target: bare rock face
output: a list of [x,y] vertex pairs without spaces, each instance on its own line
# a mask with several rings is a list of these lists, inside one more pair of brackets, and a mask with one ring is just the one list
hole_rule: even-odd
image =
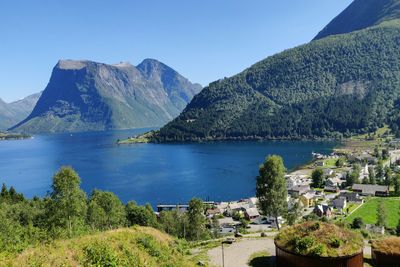
[[11,129],[15,131],[31,133],[48,132],[68,132],[153,127],[161,126],[176,117],[193,97],[202,89],[200,85],[192,84],[185,78],[169,67],[155,60],[147,59],[137,67],[127,63],[111,65],[84,60],[60,60],[54,68],[49,83],[31,114],[24,120]]

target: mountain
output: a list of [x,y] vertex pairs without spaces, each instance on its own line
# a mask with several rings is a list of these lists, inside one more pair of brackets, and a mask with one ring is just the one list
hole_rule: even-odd
[[390,20],[375,26],[346,34],[330,36],[283,52],[261,61],[233,77],[213,82],[194,98],[181,115],[154,134],[151,141],[156,142],[179,141],[223,140],[269,139],[335,138],[373,131],[387,123],[395,132],[399,132],[400,116],[400,20]]
[[185,78],[169,67],[153,59],[146,59],[137,67],[127,63],[111,65],[84,60],[60,60],[54,68],[49,83],[31,114],[23,121],[12,128],[14,131],[30,133],[49,132],[65,132],[88,131],[160,126],[171,120],[178,115],[186,105],[201,89],[200,85],[191,83]]
[[355,0],[351,5],[335,18],[316,36],[314,40],[321,39],[331,35],[343,34],[380,24],[381,22],[396,19],[400,19],[400,0]]
[[5,130],[26,118],[32,111],[38,100],[41,94],[42,93],[38,93],[29,96],[21,100],[16,101],[11,103],[7,103],[0,99],[0,130]]

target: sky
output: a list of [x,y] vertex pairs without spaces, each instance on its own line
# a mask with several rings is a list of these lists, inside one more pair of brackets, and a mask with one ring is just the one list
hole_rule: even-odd
[[260,60],[279,52],[308,42],[327,24],[353,1],[351,0],[202,0],[67,0],[62,1],[48,0],[0,0],[0,98],[8,102],[20,99],[30,94],[44,90],[49,80],[52,69],[59,59],[86,59],[111,64],[125,61],[137,66],[144,58],[154,58],[170,66],[193,82],[197,82],[205,86],[213,81],[236,74]]

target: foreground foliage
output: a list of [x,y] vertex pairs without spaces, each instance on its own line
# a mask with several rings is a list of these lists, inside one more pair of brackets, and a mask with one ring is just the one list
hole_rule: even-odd
[[363,240],[361,235],[346,229],[341,228],[337,225],[320,222],[307,222],[305,223],[289,227],[282,230],[275,239],[277,245],[282,248],[301,255],[310,255],[324,257],[332,257],[352,255],[361,251],[363,247]]
[[142,227],[135,227],[108,231],[98,234],[88,235],[68,240],[58,241],[45,245],[41,245],[35,248],[28,249],[20,254],[9,260],[5,265],[12,266],[83,266],[129,266],[135,267],[146,266],[174,266],[178,267],[191,266],[195,266],[185,255],[187,252],[185,244],[172,238],[166,234],[152,228]]

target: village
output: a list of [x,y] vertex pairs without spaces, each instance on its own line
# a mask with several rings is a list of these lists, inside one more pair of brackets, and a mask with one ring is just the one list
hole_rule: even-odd
[[[399,206],[394,211],[390,210],[386,212],[394,215],[383,225],[377,224],[375,216],[363,218],[363,206],[368,202],[376,209],[368,212],[372,214],[376,214],[377,203],[382,201],[393,201],[400,202],[390,196],[398,196],[400,188],[399,180],[400,166],[400,151],[398,147],[400,141],[396,139],[378,146],[351,150],[337,149],[329,155],[325,155],[317,153],[312,153],[313,160],[308,164],[294,171],[290,172],[285,176],[286,182],[288,210],[293,209],[296,205],[297,213],[296,221],[321,219],[326,221],[341,222],[351,225],[355,219],[363,221],[363,229],[373,234],[384,234],[387,227],[393,231],[398,222]],[[210,221],[214,217],[218,219],[219,231],[220,236],[235,234],[241,236],[238,232],[252,233],[274,231],[277,227],[277,222],[281,227],[287,223],[283,215],[276,222],[274,218],[262,214],[257,205],[257,198],[254,196],[240,200],[225,202],[203,202],[208,207],[204,214]],[[188,205],[157,205],[157,211],[178,209],[183,212],[187,210]]]

